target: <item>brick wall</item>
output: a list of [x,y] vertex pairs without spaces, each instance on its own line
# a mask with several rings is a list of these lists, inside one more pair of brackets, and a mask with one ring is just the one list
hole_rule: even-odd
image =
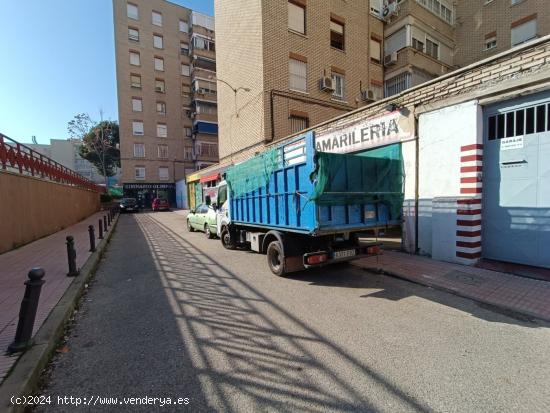
[[[510,0],[494,0],[490,2],[475,0],[462,0],[455,3],[459,19],[456,26],[456,35],[457,47],[455,53],[455,65],[463,66],[507,50],[511,47],[511,24],[525,17],[533,14],[537,14],[537,34],[542,37],[550,32],[550,18],[549,5],[546,0],[524,0],[512,6]],[[485,42],[486,36],[496,34],[497,47],[490,50],[485,50]]]

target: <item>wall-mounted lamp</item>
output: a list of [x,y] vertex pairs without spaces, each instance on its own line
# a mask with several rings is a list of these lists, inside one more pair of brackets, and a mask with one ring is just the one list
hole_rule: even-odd
[[410,114],[410,110],[407,108],[397,103],[393,102],[386,106],[386,110],[389,112],[393,112],[397,110],[399,111],[401,115],[406,116],[408,116]]

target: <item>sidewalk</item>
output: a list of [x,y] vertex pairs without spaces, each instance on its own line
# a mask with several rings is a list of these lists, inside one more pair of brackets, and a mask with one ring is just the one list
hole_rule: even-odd
[[27,272],[34,267],[42,267],[45,271],[44,284],[42,288],[33,334],[40,328],[50,312],[58,302],[74,279],[66,276],[68,269],[66,243],[66,236],[70,235],[74,236],[78,268],[82,267],[90,256],[88,226],[93,224],[95,229],[96,245],[99,244],[98,235],[98,221],[107,211],[101,211],[72,226],[19,248],[0,255],[0,385],[5,378],[8,372],[17,360],[20,354],[9,356],[6,353],[7,348],[14,338],[17,325],[20,306],[25,289],[24,283],[27,279]]
[[550,282],[543,281],[521,277],[505,273],[433,260],[429,258],[399,252],[385,251],[383,255],[377,258],[369,258],[356,261],[352,264],[362,268],[373,271],[381,271],[397,277],[438,289],[446,290],[460,296],[545,320],[550,321]]

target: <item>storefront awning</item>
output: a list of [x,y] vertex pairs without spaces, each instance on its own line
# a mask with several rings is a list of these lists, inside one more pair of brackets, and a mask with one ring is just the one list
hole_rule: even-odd
[[216,173],[208,175],[207,175],[200,178],[200,182],[202,183],[214,181],[220,179],[220,173]]

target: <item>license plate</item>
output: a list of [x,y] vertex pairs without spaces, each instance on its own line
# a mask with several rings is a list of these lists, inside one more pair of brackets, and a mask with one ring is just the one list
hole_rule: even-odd
[[334,259],[346,258],[355,256],[356,255],[356,251],[353,249],[351,250],[347,250],[335,251],[334,254]]

